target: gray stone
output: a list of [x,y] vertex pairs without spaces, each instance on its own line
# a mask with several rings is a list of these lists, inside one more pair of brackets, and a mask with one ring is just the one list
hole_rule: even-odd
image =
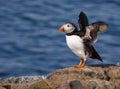
[[97,85],[97,83],[95,81],[91,81],[88,83],[89,89],[96,89]]
[[75,81],[71,81],[70,84],[70,88],[73,89],[84,89],[82,85],[78,80],[73,80]]

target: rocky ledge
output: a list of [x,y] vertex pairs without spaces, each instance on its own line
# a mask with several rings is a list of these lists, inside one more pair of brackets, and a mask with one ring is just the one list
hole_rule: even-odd
[[118,65],[99,65],[95,66],[87,66],[83,68],[79,69],[71,67],[63,69],[60,69],[53,72],[47,75],[46,77],[42,76],[32,76],[16,77],[12,77],[4,80],[0,79],[0,89],[120,89],[120,66]]

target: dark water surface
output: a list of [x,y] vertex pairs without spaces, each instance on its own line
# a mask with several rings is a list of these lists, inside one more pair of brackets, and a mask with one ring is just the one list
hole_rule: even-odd
[[[99,20],[107,22],[109,25],[109,29],[106,33],[100,34],[98,42],[95,45],[95,47],[101,56],[105,64],[106,63],[114,63],[114,64],[120,61],[120,0],[92,0],[94,1],[88,0],[0,0],[0,77],[6,78],[7,77],[13,76],[30,75],[44,75],[57,69],[68,67],[76,64],[79,63],[79,58],[72,53],[67,46],[65,41],[65,37],[64,33],[59,33],[58,30],[59,26],[65,23],[66,22],[72,22],[76,24],[77,25],[78,16],[80,12],[80,11],[84,11],[88,16],[90,24],[91,23]],[[91,60],[87,62],[88,66],[90,64],[100,64],[101,62]]]

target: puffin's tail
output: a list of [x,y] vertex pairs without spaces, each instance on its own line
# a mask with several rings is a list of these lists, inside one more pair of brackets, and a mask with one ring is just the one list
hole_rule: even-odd
[[92,56],[91,54],[90,58],[95,59],[97,59],[103,62],[103,60],[102,59],[93,46],[91,46],[92,50]]

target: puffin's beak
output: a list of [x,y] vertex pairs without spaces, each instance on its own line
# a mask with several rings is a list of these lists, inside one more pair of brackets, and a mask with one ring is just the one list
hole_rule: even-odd
[[63,32],[64,30],[63,26],[62,25],[59,29],[59,32]]

